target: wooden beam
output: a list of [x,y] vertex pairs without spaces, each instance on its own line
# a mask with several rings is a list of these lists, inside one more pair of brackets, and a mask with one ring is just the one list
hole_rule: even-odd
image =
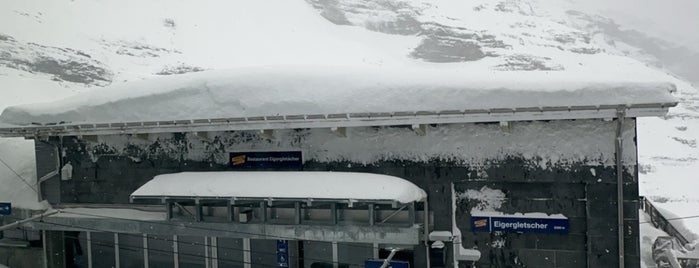
[[426,134],[427,129],[427,125],[425,124],[414,124],[411,126],[413,131],[418,135],[421,136],[425,136]]
[[506,132],[511,132],[511,126],[510,122],[506,121],[500,121],[499,123],[500,129],[501,131]]
[[136,134],[132,137],[138,138],[137,139],[145,141],[149,141],[149,134],[147,133],[138,133],[140,134]]
[[262,129],[264,130],[259,130],[258,133],[259,136],[265,139],[269,139],[269,140],[273,139],[274,135],[274,130],[270,129]]
[[208,134],[210,133],[208,132],[193,132],[194,135],[202,140],[207,141],[211,141]]
[[346,127],[331,127],[331,131],[334,132],[332,133],[339,137],[347,137],[347,132]]

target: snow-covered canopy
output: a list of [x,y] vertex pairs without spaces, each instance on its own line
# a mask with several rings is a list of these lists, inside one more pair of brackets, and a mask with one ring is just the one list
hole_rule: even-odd
[[158,175],[131,194],[131,199],[148,198],[225,198],[278,199],[349,200],[364,201],[368,200],[391,201],[406,203],[421,201],[425,199],[427,195],[424,191],[409,181],[393,176],[365,173],[335,172],[185,172],[173,174]]
[[239,68],[221,71],[210,71],[158,79],[126,83],[92,91],[77,98],[71,98],[51,103],[10,107],[3,112],[0,121],[20,125],[35,123],[101,123],[128,122],[292,115],[363,113],[378,113],[486,109],[508,109],[538,107],[554,107],[656,104],[670,104],[676,101],[670,93],[674,85],[662,81],[634,76],[624,76],[618,73],[522,72],[489,71],[476,68],[453,67],[435,68],[409,68],[354,66],[295,66],[284,65]]

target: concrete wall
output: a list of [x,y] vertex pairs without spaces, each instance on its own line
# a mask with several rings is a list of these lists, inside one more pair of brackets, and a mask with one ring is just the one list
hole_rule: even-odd
[[[398,176],[410,180],[428,192],[435,230],[452,230],[451,183],[460,195],[456,212],[456,222],[463,235],[464,247],[474,247],[484,253],[478,267],[617,267],[616,190],[616,170],[614,164],[614,134],[616,123],[597,120],[578,121],[516,122],[505,130],[497,124],[474,124],[429,126],[425,136],[419,136],[407,127],[349,129],[346,137],[338,137],[326,129],[277,130],[272,138],[262,136],[255,132],[224,132],[195,135],[191,133],[157,134],[136,136],[66,137],[52,143],[64,152],[63,163],[70,161],[73,166],[73,179],[69,181],[53,181],[45,185],[60,186],[60,203],[128,203],[128,195],[157,174],[187,171],[231,170],[227,163],[228,152],[248,151],[303,150],[305,160],[303,170],[368,172]],[[564,215],[570,219],[570,234],[564,234],[473,233],[469,228],[470,212],[483,201],[462,196],[469,191],[482,191],[484,187],[504,193],[503,203],[496,210],[506,213],[544,212]],[[627,267],[639,267],[637,191],[635,132],[635,121],[629,119],[625,125],[625,230]],[[415,267],[424,267],[421,256],[416,259]],[[41,161],[37,165],[54,165],[47,161]],[[419,246],[414,252],[422,254]]]

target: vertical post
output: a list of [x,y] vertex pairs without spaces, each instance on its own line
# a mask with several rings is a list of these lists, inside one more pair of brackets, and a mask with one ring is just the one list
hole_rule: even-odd
[[212,268],[218,268],[218,252],[217,237],[210,237],[211,241],[211,253],[212,259],[211,257],[212,263]]
[[333,268],[339,268],[338,244],[337,241],[333,241],[332,244],[332,252]]
[[266,223],[267,221],[267,208],[266,203],[265,201],[261,201],[260,204],[260,216],[263,223]]
[[233,206],[233,202],[230,200],[228,200],[227,203],[227,213],[228,221],[232,222],[235,221],[234,214]]
[[295,202],[294,204],[295,212],[295,224],[301,224],[301,217],[302,219],[301,210],[301,205],[299,202]]
[[199,200],[197,198],[195,201],[196,217],[196,221],[198,222],[203,221],[203,211],[202,206]]
[[373,203],[369,203],[368,206],[368,212],[369,224],[370,226],[374,226],[375,224],[375,216],[374,205]]
[[377,243],[373,243],[373,258],[375,259],[379,259],[379,244]]
[[[424,215],[424,220],[423,218],[424,226],[423,228],[424,232],[424,237],[423,237],[425,249],[426,259],[426,267],[429,268],[431,267],[430,251],[429,238],[429,206],[427,198],[423,201],[424,209],[423,207]],[[413,204],[413,211],[415,210],[414,205],[416,204]]]
[[45,244],[45,249],[46,261],[47,267],[65,267],[66,263],[66,257],[65,236],[64,231],[46,231],[44,238]]
[[167,219],[170,220],[173,218],[173,202],[169,200],[166,200],[167,215]]
[[41,232],[42,237],[43,251],[42,258],[43,256],[44,267],[47,268],[48,268],[48,264],[47,251],[48,250],[47,245],[47,239],[46,232],[47,231],[43,230]]
[[209,241],[209,237],[205,236],[204,237],[204,253],[205,267],[207,268],[211,268],[210,248]]
[[173,267],[175,268],[179,268],[179,254],[178,237],[177,235],[173,235],[173,262],[174,260]]
[[623,177],[623,127],[625,116],[625,108],[618,108],[617,113],[617,127],[615,143],[616,153],[617,177],[617,189],[618,229],[618,240],[619,268],[625,268],[624,253],[624,221],[623,223],[624,215],[624,210],[623,206],[624,204],[623,187],[624,186]]
[[251,268],[251,250],[250,239],[248,238],[243,238],[243,256],[244,268]]
[[333,225],[337,225],[338,223],[337,203],[332,203],[331,206],[331,215],[332,223]]
[[119,238],[118,233],[114,233],[114,242],[115,260],[115,268],[119,268],[120,266],[120,262],[119,243]]
[[87,250],[88,268],[92,268],[93,267],[92,252],[92,239],[91,232],[87,231],[86,234]]
[[147,233],[142,235],[143,239],[143,245],[144,263],[144,268],[149,268],[149,263],[148,244],[148,237]]
[[415,224],[416,222],[416,216],[415,203],[411,203],[408,207],[409,221],[410,221],[409,226],[411,226]]

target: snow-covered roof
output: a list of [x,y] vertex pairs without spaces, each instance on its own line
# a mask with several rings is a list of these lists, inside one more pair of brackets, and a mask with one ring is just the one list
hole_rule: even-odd
[[[597,110],[614,106],[637,108],[662,108],[651,115],[661,115],[668,106],[674,106],[677,100],[671,95],[674,85],[662,81],[605,73],[598,73],[491,71],[461,67],[447,68],[406,68],[354,66],[260,66],[220,71],[210,71],[159,79],[125,83],[87,93],[78,98],[71,98],[47,104],[24,105],[6,108],[0,117],[1,122],[20,125],[59,123],[58,128],[67,127],[73,129],[95,128],[104,123],[118,124],[131,123],[120,126],[143,126],[146,121],[157,127],[159,121],[184,124],[196,121],[210,123],[212,119],[223,119],[229,123],[254,121],[258,118],[265,121],[276,120],[320,118],[346,119],[363,115],[387,114],[394,118],[398,115],[418,115],[426,113],[460,115],[456,122],[474,122],[468,115],[504,110],[508,112],[524,111],[542,112],[546,110]],[[296,128],[300,126],[291,121],[280,128]],[[482,118],[474,121],[503,121],[502,119]],[[533,116],[519,120],[552,119]],[[611,117],[608,115],[590,115],[590,117]],[[567,118],[559,115],[556,119]],[[427,121],[423,123],[441,123]]]
[[365,173],[333,172],[185,172],[173,174],[158,175],[131,194],[131,199],[153,198],[157,199],[170,198],[231,199],[235,198],[250,199],[270,199],[319,200],[387,201],[405,203],[415,202],[424,200],[427,195],[424,191],[409,181],[393,176]]

